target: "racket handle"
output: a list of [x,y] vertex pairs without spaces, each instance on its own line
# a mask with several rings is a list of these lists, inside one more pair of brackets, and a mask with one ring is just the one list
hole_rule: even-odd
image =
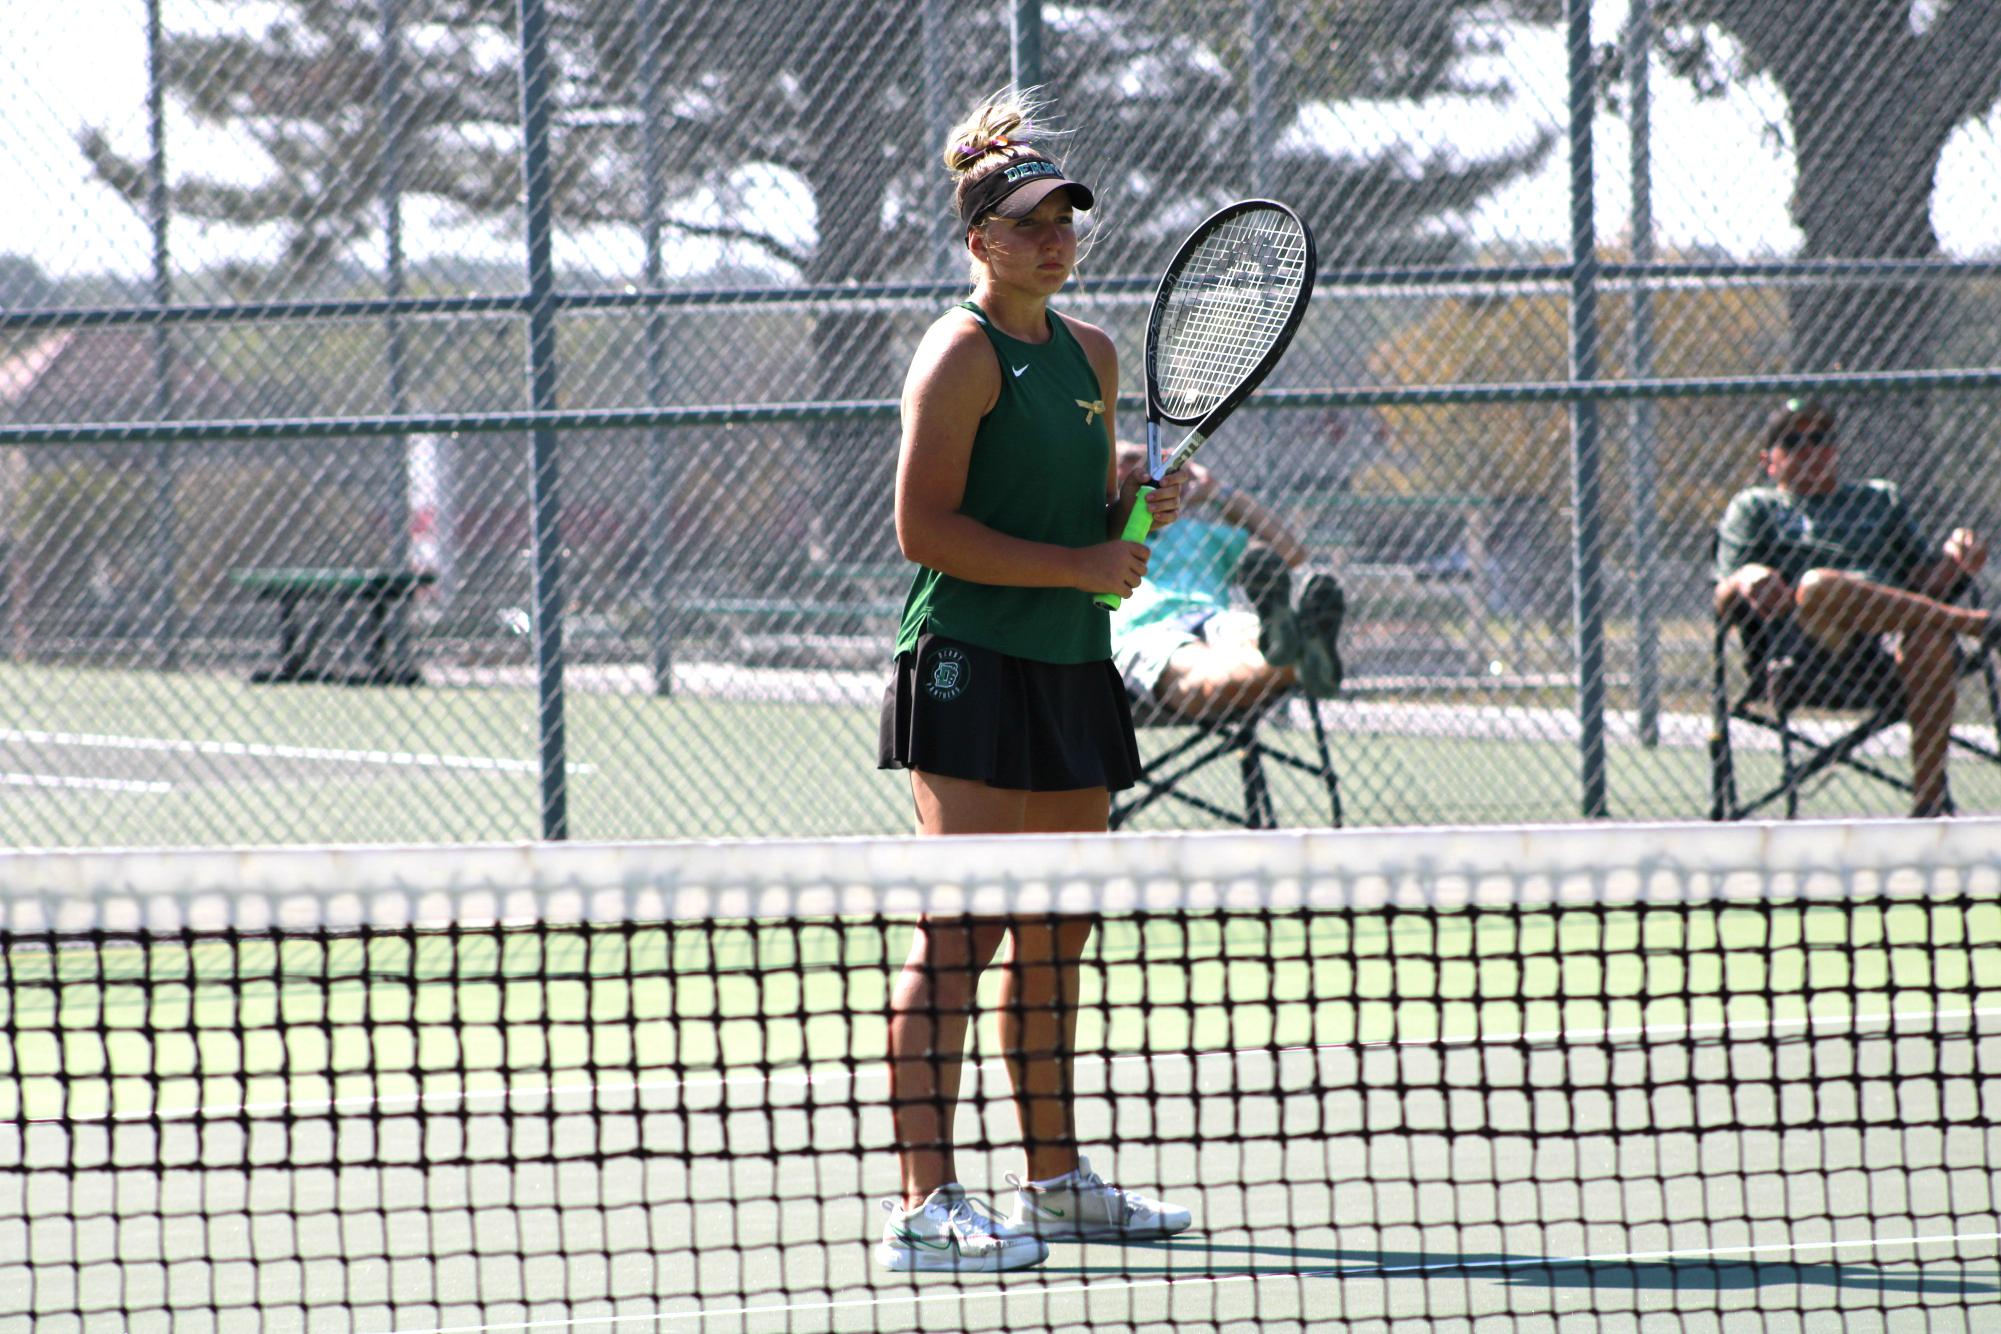
[[[1133,506],[1121,535],[1121,540],[1131,542],[1143,541],[1151,529],[1151,517],[1145,502],[1155,488],[1151,486],[1141,486],[1137,492]],[[1094,602],[1104,609],[1115,610],[1122,604],[1122,596],[1111,593],[1102,593],[1094,596]]]

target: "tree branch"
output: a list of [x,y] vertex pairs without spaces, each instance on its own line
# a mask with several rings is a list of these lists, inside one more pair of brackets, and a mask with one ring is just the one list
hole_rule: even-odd
[[1728,33],[1740,46],[1743,56],[1737,76],[1768,71],[1784,85],[1802,64],[1817,64],[1824,55],[1818,47],[1800,38],[1818,26],[1813,20],[1825,11],[1823,0],[1670,0],[1663,16],[1668,22],[1714,25]]
[[1936,84],[1945,97],[1940,109],[1952,127],[1984,112],[2001,99],[2001,15],[1989,0],[1957,0],[1947,5],[1923,40],[1925,59],[1936,62],[1938,74]]
[[784,263],[803,269],[811,258],[809,253],[787,246],[768,234],[730,225],[710,225],[686,223],[668,219],[663,224],[684,235],[697,238],[745,243]]

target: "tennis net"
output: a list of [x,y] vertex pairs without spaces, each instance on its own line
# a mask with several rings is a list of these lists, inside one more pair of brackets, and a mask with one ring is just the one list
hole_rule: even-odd
[[[2001,1326],[2001,821],[1641,826],[742,843],[0,854],[0,1329],[355,1329],[1289,1328],[1503,1330],[1993,1329]],[[1173,1237],[1051,1244],[1044,1263],[1001,1275],[886,1272],[872,1253],[900,1178],[883,1061],[891,996],[918,914],[1093,918],[1075,1001],[1075,1132],[1092,1165],[1117,1184],[1191,1209],[1193,1226]],[[1022,1149],[991,1017],[1006,959],[987,971],[953,1137],[964,1187],[1007,1213]]]

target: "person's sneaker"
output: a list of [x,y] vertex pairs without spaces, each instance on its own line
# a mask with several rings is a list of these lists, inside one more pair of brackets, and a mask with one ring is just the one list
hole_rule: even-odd
[[1290,666],[1298,662],[1302,646],[1302,636],[1297,618],[1291,606],[1291,575],[1285,561],[1274,548],[1254,544],[1244,552],[1237,565],[1236,580],[1245,592],[1257,614],[1259,623],[1258,648],[1268,663],[1276,667]]
[[906,1210],[896,1200],[883,1200],[886,1217],[882,1241],[876,1247],[876,1259],[890,1271],[1000,1272],[1035,1265],[1047,1258],[1048,1247],[1032,1235],[1001,1235],[999,1220],[988,1205],[965,1194],[963,1188],[952,1182],[933,1191],[918,1209]]
[[1007,1237],[1067,1240],[1144,1240],[1169,1236],[1187,1229],[1193,1220],[1189,1210],[1113,1187],[1092,1171],[1088,1159],[1080,1157],[1077,1169],[1069,1175],[1041,1183],[1027,1183],[1010,1173],[1006,1179],[1016,1190],[1015,1209],[997,1225],[1000,1234]]
[[1345,614],[1345,594],[1332,575],[1316,574],[1307,578],[1295,612],[1302,640],[1297,672],[1301,685],[1310,696],[1321,699],[1330,698],[1338,692],[1344,676],[1339,647],[1339,639]]

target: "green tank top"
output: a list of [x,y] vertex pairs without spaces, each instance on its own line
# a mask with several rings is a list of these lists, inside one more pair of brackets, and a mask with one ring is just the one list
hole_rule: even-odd
[[[1024,343],[996,329],[975,303],[963,303],[985,331],[999,359],[1001,388],[996,404],[981,420],[972,446],[961,512],[997,531],[1028,540],[1076,549],[1107,540],[1105,484],[1111,456],[1101,386],[1088,358],[1062,319],[1049,312],[1050,339],[1041,344]],[[926,631],[1027,659],[1066,665],[1110,658],[1109,616],[1077,589],[1016,587],[974,583],[919,566],[906,599],[895,652],[910,652]]]

